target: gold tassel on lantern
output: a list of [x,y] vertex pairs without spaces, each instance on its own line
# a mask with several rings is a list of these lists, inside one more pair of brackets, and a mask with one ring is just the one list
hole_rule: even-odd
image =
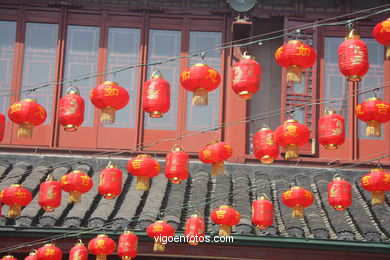
[[164,252],[165,250],[165,245],[159,242],[155,242],[154,244],[153,251],[156,252]]
[[115,108],[108,106],[102,109],[101,119],[101,123],[104,124],[114,124],[115,122],[115,116],[116,112]]
[[292,209],[292,218],[303,218],[304,216],[304,207],[303,207],[299,205],[295,206]]
[[287,144],[285,148],[285,158],[286,160],[297,159],[299,158],[299,147],[297,145],[293,144]]
[[137,176],[136,189],[137,190],[141,190],[148,191],[149,189],[149,179],[151,179],[147,176]]
[[372,205],[383,204],[385,201],[385,192],[383,191],[375,191],[373,192],[372,193]]
[[390,42],[386,47],[386,59],[389,60],[390,60]]
[[27,122],[19,125],[18,132],[18,137],[21,138],[32,138],[33,128],[33,124]]
[[106,260],[107,258],[107,256],[105,255],[96,255],[96,260]]
[[9,206],[8,217],[11,218],[16,218],[20,216],[21,212],[21,205],[11,205]]
[[77,191],[71,191],[70,193],[69,191],[68,202],[69,203],[79,203],[81,200],[81,192]]
[[211,166],[211,175],[214,176],[222,175],[224,172],[224,161],[217,161],[219,162],[212,163]]
[[369,120],[368,122],[367,120],[366,132],[366,136],[376,137],[380,137],[381,135],[381,126],[380,122],[379,122],[375,120]]
[[294,66],[296,65],[288,67],[287,72],[287,81],[290,82],[296,82],[301,83],[302,79],[302,68],[299,66]]
[[208,93],[207,89],[201,88],[199,88],[194,90],[193,95],[192,104],[196,106],[203,106],[208,105]]
[[231,226],[229,225],[222,224],[220,225],[219,236],[230,236],[231,234]]

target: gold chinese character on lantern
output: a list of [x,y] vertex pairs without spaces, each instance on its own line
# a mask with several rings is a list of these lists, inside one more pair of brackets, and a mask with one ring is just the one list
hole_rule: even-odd
[[233,84],[237,84],[241,79],[243,75],[243,73],[240,67],[235,67],[233,68],[234,72]]
[[369,174],[368,176],[364,176],[362,179],[362,181],[363,185],[369,185],[369,180],[371,176]]
[[362,107],[359,103],[359,105],[357,105],[356,109],[356,113],[360,115],[363,115],[365,113],[362,111]]
[[104,239],[101,239],[97,240],[96,248],[97,248],[101,249],[105,247],[105,240]]
[[283,47],[279,47],[281,48],[278,48],[275,54],[276,58],[280,58],[283,52]]
[[295,137],[299,134],[296,133],[297,129],[297,126],[293,125],[288,125],[286,128],[287,131],[285,132],[285,136],[291,136]]
[[81,184],[84,186],[88,186],[90,181],[90,177],[88,176],[83,176],[79,177],[81,178]]
[[206,150],[203,151],[203,155],[206,160],[213,160],[212,151],[206,149]]
[[350,58],[352,65],[358,65],[362,63],[364,55],[363,50],[362,52],[360,46],[356,45],[352,45],[348,47],[351,48],[353,48],[353,52],[355,55]]
[[164,226],[160,225],[157,224],[153,226],[153,232],[162,232],[163,231],[163,227]]
[[20,111],[21,109],[22,104],[20,103],[16,103],[14,104],[10,107],[11,111],[10,112],[11,114],[15,112]]
[[22,199],[26,198],[27,195],[26,192],[18,190],[15,192],[15,195],[17,199]]
[[220,219],[224,218],[226,213],[226,210],[225,210],[219,209],[221,210],[216,211],[217,218]]
[[132,161],[131,160],[131,164],[133,168],[134,169],[140,169],[141,167],[142,159],[136,159]]
[[119,94],[119,90],[115,88],[112,88],[111,84],[109,87],[105,88],[104,87],[105,92],[105,96],[118,96]]
[[292,192],[292,190],[287,190],[289,191],[286,191],[283,195],[286,200],[291,198]]
[[310,49],[305,47],[304,46],[303,44],[298,47],[296,47],[296,55],[299,56],[309,56],[310,54]]
[[209,73],[206,77],[205,79],[209,79],[214,83],[215,83],[219,80],[217,79],[218,75],[217,71],[213,70],[215,69],[209,69],[208,72]]
[[224,147],[229,155],[232,155],[232,148],[229,144],[225,144]]
[[54,256],[55,254],[55,249],[54,248],[50,248],[46,250],[45,255],[48,256]]
[[147,92],[148,95],[146,96],[150,99],[158,99],[159,94],[159,90],[155,90],[153,86],[149,88]]
[[42,106],[40,106],[38,107],[39,111],[35,113],[35,115],[39,115],[42,119],[45,118],[46,111],[45,110]]
[[190,77],[190,71],[184,71],[186,72],[182,73],[181,78],[183,80],[189,79]]
[[384,181],[386,185],[389,185],[390,183],[390,174],[386,173],[384,176]]
[[383,103],[378,103],[380,104],[376,104],[376,106],[378,109],[378,113],[386,115],[388,114],[389,107],[390,106]]
[[47,191],[47,197],[48,199],[52,199],[56,198],[57,193],[55,192],[54,191],[54,186],[50,186]]
[[266,136],[266,144],[269,145],[274,145],[273,133],[271,132],[272,133],[268,133]]
[[306,190],[305,189],[304,195],[306,198],[311,199],[313,198],[313,196],[311,192]]
[[159,164],[156,164],[154,168],[155,172],[160,172],[161,167],[160,166]]

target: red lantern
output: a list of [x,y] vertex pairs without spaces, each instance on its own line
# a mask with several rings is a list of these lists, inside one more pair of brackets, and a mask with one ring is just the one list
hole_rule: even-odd
[[1,259],[12,260],[19,260],[12,255],[7,255],[5,256]]
[[18,138],[32,138],[33,127],[40,125],[46,120],[47,114],[45,109],[34,99],[24,99],[19,102],[15,103],[9,107],[8,114],[9,118],[15,123],[19,125],[18,134]]
[[271,164],[275,161],[273,160],[279,157],[280,150],[279,152],[279,147],[275,142],[274,136],[274,132],[267,127],[262,127],[253,137],[253,145],[254,153],[255,157],[261,161],[261,163],[266,164]]
[[57,181],[56,180],[52,174],[49,174],[46,179],[46,181],[40,184],[40,188],[39,192],[38,201],[39,205],[46,211],[51,212],[55,210],[55,208],[59,207],[61,203],[61,196],[62,194],[61,183]]
[[46,244],[42,247],[37,250],[37,254],[38,260],[61,260],[63,255],[61,250],[52,243],[53,244]]
[[233,153],[232,148],[228,143],[224,142],[215,142],[208,145],[199,151],[199,159],[204,163],[208,164],[212,164],[212,168],[211,172],[212,176],[216,176],[224,173],[224,161],[231,157],[232,153]]
[[121,170],[117,168],[114,162],[110,161],[105,169],[103,169],[100,173],[100,177],[99,181],[98,192],[107,199],[113,199],[115,198],[121,193],[122,189],[122,176],[123,174]]
[[197,245],[203,238],[205,234],[205,222],[200,216],[195,214],[196,215],[191,215],[187,220],[185,226],[185,231],[184,236],[188,239],[188,243],[191,245]]
[[344,210],[352,204],[352,199],[351,184],[342,177],[336,174],[333,179],[333,181],[328,184],[328,198],[329,204],[333,207],[338,211],[342,211]]
[[386,58],[389,59],[390,59],[390,18],[388,18],[388,19],[381,22],[376,25],[373,30],[373,35],[376,40],[377,41],[381,44],[385,45],[386,47]]
[[149,178],[152,178],[157,176],[160,172],[160,164],[154,159],[149,155],[144,154],[140,154],[142,155],[139,155],[135,158],[131,159],[127,164],[127,169],[130,174],[137,177],[137,181],[136,188],[138,190],[149,190]]
[[118,251],[117,249],[118,256],[122,258],[123,260],[135,258],[137,256],[138,238],[134,233],[126,230],[123,234],[120,235],[118,245]]
[[2,215],[2,210],[3,200],[4,194],[4,190],[1,190],[0,193],[0,218]]
[[267,196],[264,194],[261,196],[256,200],[252,203],[252,221],[254,225],[258,228],[262,230],[266,229],[267,228],[273,224],[274,216],[274,210],[272,202],[268,200]]
[[381,137],[381,123],[387,123],[390,119],[390,104],[383,101],[380,98],[374,97],[366,99],[367,100],[362,103],[356,106],[355,111],[357,118],[367,123],[366,130],[366,135],[374,137]]
[[361,182],[362,187],[368,191],[372,193],[372,204],[374,205],[379,204],[383,204],[385,200],[385,192],[390,190],[390,173],[385,171],[382,169],[372,169],[371,172],[363,176]]
[[240,98],[245,99],[251,99],[253,95],[258,91],[260,87],[261,73],[262,73],[260,64],[256,61],[254,57],[244,54],[239,62],[234,65],[233,70],[232,87],[234,91]]
[[85,246],[83,242],[79,239],[77,243],[72,247],[69,253],[69,260],[88,260],[88,250]]
[[304,216],[304,208],[308,207],[313,203],[314,199],[313,193],[307,190],[306,190],[301,187],[297,186],[293,187],[291,187],[291,189],[283,193],[282,198],[282,202],[288,207],[289,207],[293,208],[292,217],[293,218],[303,218]]
[[23,259],[25,260],[38,260],[37,251],[33,249],[29,254],[28,256]]
[[291,119],[286,121],[285,121],[283,125],[278,127],[275,131],[275,142],[279,145],[285,148],[285,160],[296,159],[299,157],[299,146],[302,146],[309,142],[310,134],[308,127],[300,123],[296,120]]
[[149,237],[151,237],[154,241],[154,252],[161,252],[165,251],[165,244],[163,243],[167,242],[167,240],[175,235],[175,231],[173,227],[164,220],[158,220],[152,224],[147,227],[146,232]]
[[181,75],[180,80],[181,85],[187,90],[194,93],[193,94],[192,104],[196,106],[202,106],[208,104],[208,93],[216,89],[220,85],[221,78],[218,72],[214,69],[202,63],[199,63],[194,65],[190,68],[185,69]]
[[84,111],[85,105],[84,101],[79,92],[77,88],[69,88],[67,91],[67,95],[61,98],[59,102],[58,117],[59,123],[63,126],[65,131],[73,132],[77,130],[79,126],[83,123],[84,119]]
[[148,113],[150,117],[155,118],[162,118],[163,114],[167,113],[170,107],[170,86],[169,82],[163,79],[161,72],[157,71],[152,74],[151,79],[145,82],[143,87],[142,102],[144,111]]
[[81,201],[81,197],[82,193],[86,193],[87,192],[92,188],[93,184],[93,182],[91,178],[85,173],[81,171],[77,170],[76,170],[64,175],[61,179],[61,186],[64,191],[69,193],[68,199],[68,203],[77,203]]
[[355,34],[354,28],[345,39],[345,41],[339,46],[338,51],[338,63],[340,71],[350,81],[360,81],[363,76],[367,73],[369,69],[368,54],[367,48],[365,43],[361,39],[360,41],[360,36]]
[[4,136],[5,130],[5,117],[1,112],[0,115],[0,142],[2,141]]
[[100,85],[92,89],[90,93],[90,99],[94,106],[102,110],[101,119],[102,124],[113,124],[115,121],[115,114],[116,110],[120,110],[128,104],[129,100],[129,95],[126,89],[122,87],[117,83],[113,81],[106,81]]
[[99,235],[88,243],[88,249],[90,253],[96,255],[96,259],[99,260],[106,260],[107,256],[115,252],[116,244],[111,238],[104,234],[100,234],[102,235]]
[[302,70],[313,66],[316,60],[316,53],[314,49],[310,46],[298,40],[290,40],[285,44],[277,49],[275,53],[275,59],[278,64],[283,67],[287,67],[287,82],[297,82],[301,83],[302,77]]
[[3,190],[3,203],[9,206],[8,217],[11,218],[15,218],[20,216],[22,206],[27,206],[32,200],[32,195],[29,190],[25,189],[22,185],[18,184],[12,184],[11,186]]
[[188,178],[189,174],[189,156],[183,149],[176,147],[173,150],[168,153],[166,159],[165,176],[174,184],[179,184],[184,180]]
[[239,223],[240,219],[240,213],[232,207],[227,205],[223,205],[218,208],[212,211],[211,216],[212,221],[216,224],[220,224],[219,236],[230,236],[231,232],[231,228]]
[[335,110],[326,110],[324,116],[320,117],[318,125],[319,139],[319,143],[324,146],[328,150],[337,150],[339,145],[343,144],[345,140],[345,124],[344,119],[341,115],[337,114]]

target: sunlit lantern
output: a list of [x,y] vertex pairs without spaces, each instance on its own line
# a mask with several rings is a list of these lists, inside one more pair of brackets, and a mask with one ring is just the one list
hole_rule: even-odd
[[255,57],[244,54],[239,62],[233,66],[232,82],[232,87],[234,91],[240,98],[245,99],[251,99],[253,95],[258,91],[260,87],[261,73],[262,73],[260,63],[256,62]]
[[115,198],[121,193],[122,189],[122,176],[123,174],[121,170],[117,168],[114,162],[110,161],[105,169],[102,170],[99,175],[100,176],[99,180],[98,191],[104,198],[109,199],[113,199]]
[[188,243],[191,245],[197,245],[203,238],[205,234],[205,221],[198,215],[194,214],[189,217],[186,222],[185,227],[185,231],[184,236],[188,238]]
[[149,190],[149,182],[150,178],[156,177],[160,172],[161,167],[157,160],[153,159],[150,155],[145,154],[141,154],[134,158],[127,162],[127,169],[130,174],[137,177],[136,189],[139,190]]
[[1,112],[0,114],[0,143],[3,140],[5,131],[5,117]]
[[290,188],[291,189],[283,193],[282,197],[282,201],[286,206],[291,208],[293,209],[292,214],[292,218],[303,218],[304,216],[304,208],[308,207],[314,202],[314,198],[313,193],[303,188],[298,186],[295,186]]
[[224,161],[231,157],[231,156],[233,152],[231,145],[225,142],[214,142],[201,149],[199,153],[199,158],[203,163],[210,164],[212,165],[211,175],[214,176],[220,175],[224,173]]
[[38,260],[42,259],[43,260],[61,260],[63,255],[61,250],[57,247],[56,247],[54,243],[50,243],[52,244],[46,244],[42,247],[37,250],[37,252]]
[[32,200],[32,196],[31,192],[23,187],[23,185],[17,184],[12,184],[11,186],[3,190],[3,203],[9,206],[8,215],[9,218],[15,218],[20,216],[21,212],[21,207],[27,206]]
[[388,18],[388,19],[381,22],[376,25],[373,30],[373,35],[376,40],[377,41],[381,44],[386,46],[386,58],[389,59],[390,59],[390,18]]
[[253,201],[252,206],[252,223],[258,228],[262,230],[263,230],[269,227],[273,224],[274,216],[274,210],[272,202],[269,200],[265,194],[260,195],[257,200]]
[[46,179],[46,181],[40,184],[40,186],[38,200],[39,205],[46,211],[47,211],[51,212],[55,210],[55,208],[59,207],[61,203],[61,198],[62,192],[61,183],[56,180],[52,174],[49,174]]
[[385,192],[390,190],[390,173],[385,171],[382,169],[372,169],[370,173],[364,175],[361,180],[361,184],[364,189],[372,193],[372,204],[374,205],[379,204],[383,204],[385,201]]
[[152,224],[147,227],[146,232],[147,235],[154,240],[154,252],[161,252],[165,251],[165,246],[164,242],[166,238],[167,240],[175,235],[175,229],[169,224],[164,220],[158,220]]
[[116,110],[119,110],[123,108],[128,104],[129,100],[129,95],[126,89],[120,86],[117,82],[111,81],[106,81],[100,85],[92,89],[90,93],[90,99],[94,106],[102,110],[101,119],[102,124],[113,124],[115,121],[115,116]]
[[67,90],[67,95],[61,98],[59,102],[58,115],[58,119],[59,123],[63,126],[65,131],[73,132],[77,130],[79,126],[83,123],[84,119],[84,115],[85,103],[83,99],[80,95],[79,90],[76,88],[72,87]]
[[100,234],[102,235],[99,235],[88,243],[88,249],[91,254],[96,255],[96,260],[105,260],[107,259],[107,255],[113,254],[115,250],[116,246],[116,243],[110,238],[106,235],[104,234]]
[[149,114],[150,117],[155,118],[160,118],[166,113],[167,113],[170,107],[170,86],[169,82],[163,79],[161,72],[157,71],[152,74],[151,79],[145,82],[143,86],[142,103],[144,111]]
[[232,227],[238,224],[240,220],[240,213],[232,207],[227,205],[223,205],[218,208],[212,211],[211,216],[212,221],[216,224],[220,225],[219,236],[230,236]]
[[255,157],[261,161],[261,163],[266,164],[272,164],[277,157],[278,159],[280,151],[279,150],[279,146],[276,144],[274,136],[274,132],[267,127],[262,127],[258,132],[254,134],[253,139],[253,145],[254,153]]
[[46,111],[43,106],[37,103],[36,99],[24,99],[19,102],[13,104],[9,107],[8,114],[10,120],[19,125],[18,134],[18,138],[32,138],[33,131],[33,127],[40,125],[46,121],[47,115]]
[[167,154],[166,161],[165,172],[165,176],[174,184],[180,184],[182,181],[187,179],[189,175],[189,157],[187,153],[181,148],[177,147],[175,147]]
[[119,257],[120,257],[124,260],[128,259],[132,259],[136,257],[138,252],[138,237],[133,232],[126,230],[119,236],[118,248],[117,252]]
[[88,250],[85,246],[83,242],[79,239],[76,244],[72,247],[69,253],[69,260],[88,260]]
[[333,177],[333,181],[328,184],[328,200],[330,205],[338,211],[342,211],[344,210],[352,204],[352,197],[351,184],[347,181],[341,176],[337,174]]
[[[37,251],[38,250],[33,249],[29,254],[28,256],[23,259],[25,260],[38,260]],[[84,260],[83,258],[82,260]]]
[[373,137],[381,137],[381,124],[388,122],[390,119],[390,104],[386,102],[382,101],[382,99],[376,97],[372,97],[367,99],[362,103],[356,106],[355,113],[359,119],[367,123],[366,128],[366,135]]
[[68,199],[68,203],[78,203],[81,201],[81,197],[82,193],[86,193],[87,192],[92,188],[93,184],[93,182],[90,176],[89,176],[85,173],[79,170],[75,170],[65,175],[61,178],[61,186],[64,191],[69,193]]
[[337,114],[335,110],[328,109],[322,117],[320,117],[318,124],[318,139],[320,144],[324,146],[328,150],[337,150],[339,146],[343,144],[345,140],[345,123],[344,119],[341,115]]
[[194,65],[190,68],[185,69],[183,73],[181,74],[180,81],[183,88],[193,93],[192,104],[196,106],[202,106],[208,104],[208,93],[216,89],[219,85],[221,81],[221,78],[218,72],[214,69],[203,63],[199,63]]

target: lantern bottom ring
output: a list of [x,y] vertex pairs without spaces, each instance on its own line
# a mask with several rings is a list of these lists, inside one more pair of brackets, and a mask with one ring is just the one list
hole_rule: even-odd
[[273,163],[274,162],[274,158],[268,155],[266,155],[261,158],[261,163],[264,164],[268,165]]
[[105,199],[113,199],[117,196],[111,193],[108,193],[103,195]]
[[126,260],[130,260],[133,259],[129,256],[122,256],[121,259]]
[[176,184],[180,184],[182,180],[181,179],[177,177],[173,177],[171,180],[171,183]]
[[55,207],[49,206],[45,206],[44,209],[45,211],[52,212],[55,210]]
[[260,229],[260,230],[264,230],[268,228],[267,227],[266,225],[257,225],[256,227]]
[[64,128],[65,131],[72,132],[76,131],[78,128],[76,125],[68,124],[69,125],[65,125]]
[[344,211],[345,209],[345,207],[341,205],[337,205],[333,207],[338,211]]
[[361,76],[357,75],[349,75],[347,78],[348,81],[358,82],[361,81]]
[[238,93],[238,96],[242,99],[247,100],[252,98],[253,97],[253,93],[252,93],[248,91],[242,91]]
[[336,144],[327,144],[326,146],[325,144],[325,149],[328,150],[337,150],[338,149],[338,145]]
[[152,112],[148,115],[152,118],[159,118],[163,117],[163,113],[159,111],[154,111]]

